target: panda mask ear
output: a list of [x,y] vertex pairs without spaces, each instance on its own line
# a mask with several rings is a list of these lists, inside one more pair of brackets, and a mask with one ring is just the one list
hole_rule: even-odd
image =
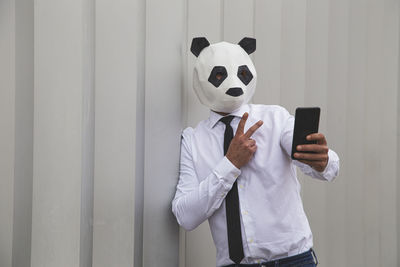
[[206,38],[204,37],[195,37],[197,38],[193,38],[190,51],[197,57],[198,57],[200,53],[204,48],[209,46],[210,44]]
[[238,44],[246,51],[248,55],[252,54],[256,49],[256,39],[247,37],[246,37],[242,39]]

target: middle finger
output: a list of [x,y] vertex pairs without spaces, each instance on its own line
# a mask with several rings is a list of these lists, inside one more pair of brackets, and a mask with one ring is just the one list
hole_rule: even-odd
[[321,153],[328,153],[328,149],[329,150],[327,146],[316,144],[303,144],[305,145],[301,145],[297,146],[297,150],[300,151],[318,152]]
[[245,134],[244,134],[246,138],[250,138],[258,128],[262,126],[263,122],[264,121],[259,120],[258,122],[253,125],[253,126],[249,128]]
[[328,158],[327,154],[323,154],[309,153],[295,153],[294,156],[297,159],[307,160],[314,161],[323,161],[328,160]]

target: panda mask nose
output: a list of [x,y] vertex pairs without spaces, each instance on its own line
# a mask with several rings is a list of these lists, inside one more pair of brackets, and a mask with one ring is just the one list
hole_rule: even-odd
[[231,88],[225,92],[225,94],[235,97],[242,95],[244,93],[242,89],[243,88],[238,87],[235,87]]

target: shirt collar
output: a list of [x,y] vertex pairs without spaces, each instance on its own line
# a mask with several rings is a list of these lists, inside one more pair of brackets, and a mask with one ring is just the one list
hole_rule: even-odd
[[[223,116],[211,110],[210,111],[210,115],[208,119],[210,128],[213,128],[217,123]],[[242,116],[245,112],[249,112],[249,108],[248,104],[246,104],[227,115],[233,115],[233,116],[241,118]]]

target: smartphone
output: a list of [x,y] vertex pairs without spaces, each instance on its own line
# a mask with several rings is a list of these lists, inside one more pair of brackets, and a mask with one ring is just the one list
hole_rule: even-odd
[[[297,146],[304,144],[315,144],[317,141],[308,141],[306,138],[309,134],[318,133],[320,114],[320,107],[301,107],[296,109],[294,131],[293,136],[292,149],[291,158],[295,160],[294,155],[297,151]],[[302,153],[307,153],[307,152],[302,151]],[[313,152],[308,152],[309,154]]]

